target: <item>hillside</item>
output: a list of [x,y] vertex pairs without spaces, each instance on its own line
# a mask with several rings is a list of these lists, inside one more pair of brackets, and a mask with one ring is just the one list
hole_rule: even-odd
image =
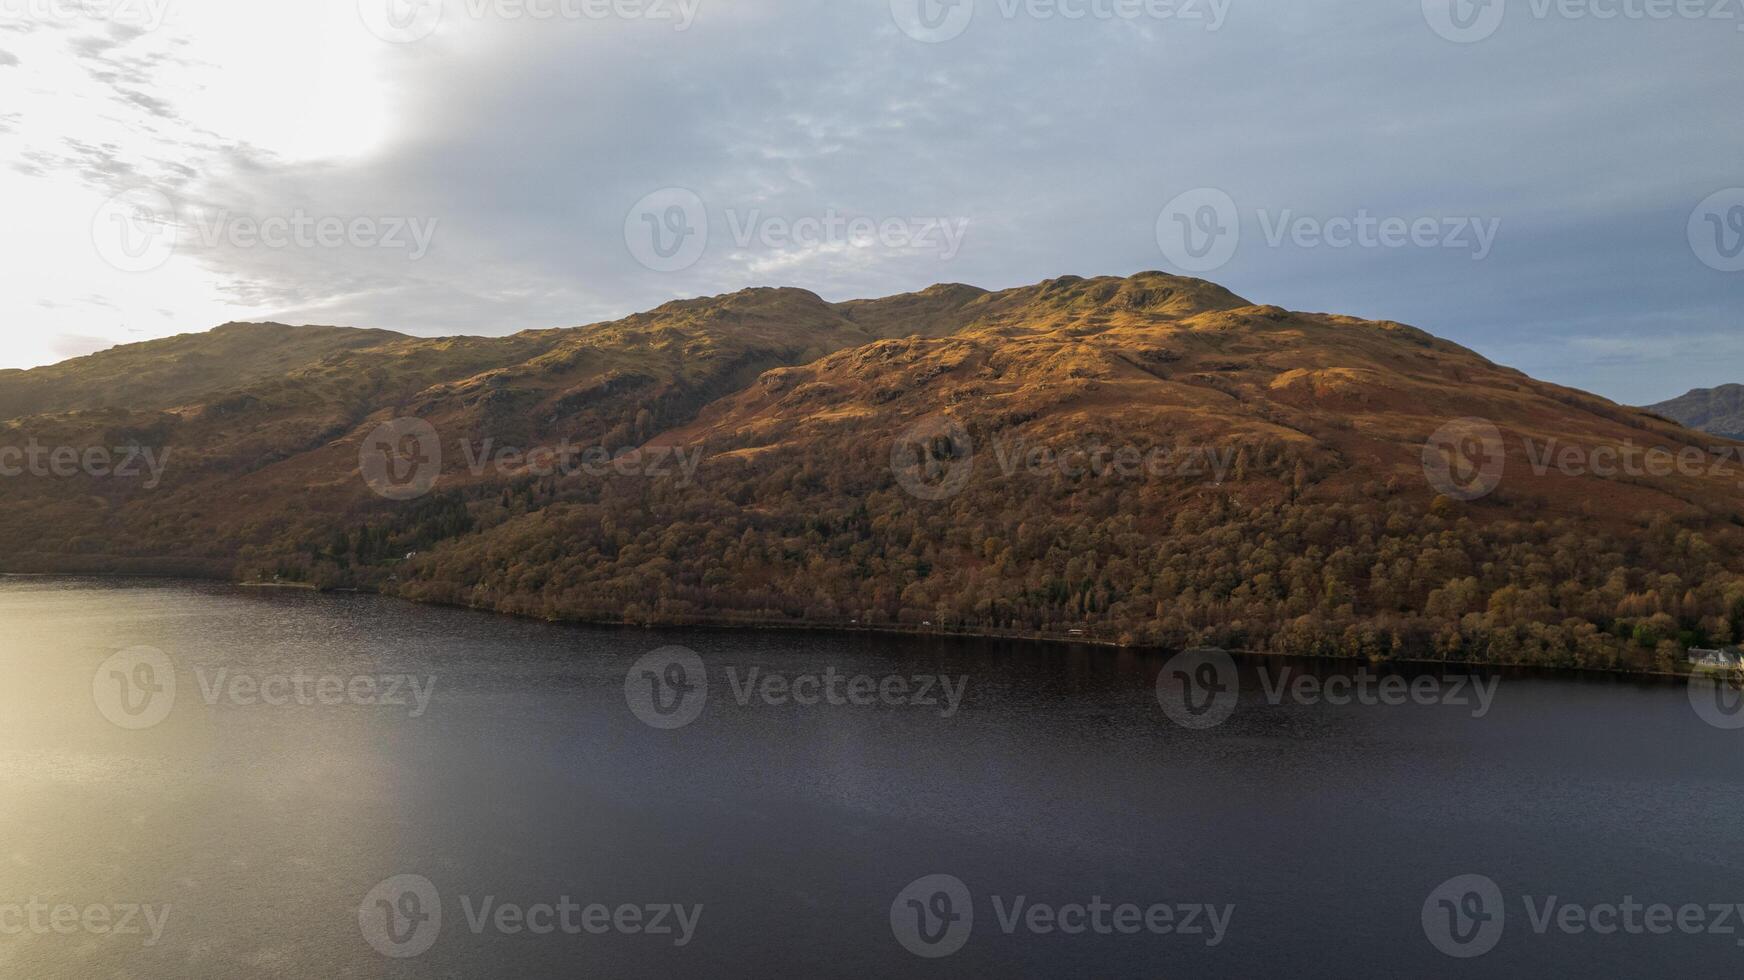
[[[895,297],[832,304],[800,289],[761,289],[674,303],[614,322],[498,338],[420,339],[311,332],[308,348],[279,344],[292,366],[274,376],[261,367],[220,388],[209,377],[124,407],[76,402],[0,426],[0,445],[150,446],[171,452],[160,483],[91,476],[0,479],[0,568],[164,571],[309,581],[546,617],[618,622],[741,622],[949,629],[1162,644],[1207,643],[1290,652],[1672,670],[1680,646],[1731,641],[1744,614],[1739,462],[1713,457],[1706,438],[1648,413],[1536,380],[1409,326],[1258,306],[1205,281],[1147,273],[1125,279],[1068,277],[996,293],[953,284]],[[423,459],[426,482],[402,500],[376,492],[359,465],[381,424],[404,417],[429,423],[440,450],[396,436],[400,465]],[[1494,423],[1501,470],[1472,492],[1480,446],[1464,435],[1427,479],[1425,441],[1457,418]],[[120,370],[109,352],[56,367],[74,392]],[[1690,464],[1660,473],[1602,463],[1651,446]],[[569,467],[518,450],[570,447]]]
[[317,364],[343,352],[384,344],[403,337],[392,332],[328,327],[288,327],[284,325],[230,323],[203,334],[192,334],[125,346],[30,371],[0,371],[0,419],[100,408],[161,409],[200,399],[220,389],[279,377]]
[[1682,396],[1647,407],[1648,410],[1692,428],[1731,439],[1744,440],[1744,385],[1728,384],[1708,389],[1694,389]]

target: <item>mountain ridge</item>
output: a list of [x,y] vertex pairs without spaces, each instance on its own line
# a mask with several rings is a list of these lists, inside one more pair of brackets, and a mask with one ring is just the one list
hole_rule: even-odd
[[[730,293],[671,300],[643,313],[578,326],[535,328],[497,337],[465,334],[423,337],[379,329],[310,324],[293,325],[272,321],[230,321],[210,329],[122,345],[37,368],[0,370],[0,418],[15,417],[20,407],[59,411],[109,406],[110,402],[75,401],[45,406],[28,405],[20,389],[65,382],[81,368],[116,365],[99,376],[110,379],[136,364],[140,356],[173,359],[190,353],[212,358],[245,353],[260,361],[278,355],[292,338],[314,348],[302,357],[308,367],[330,354],[377,345],[506,341],[517,338],[565,336],[622,328],[638,323],[699,313],[741,321],[756,299],[771,297],[793,298],[815,306],[821,316],[831,311],[851,321],[872,325],[875,337],[889,336],[889,323],[901,316],[933,317],[984,300],[1059,289],[1062,285],[1091,281],[1075,276],[1063,276],[1030,286],[994,291],[959,283],[938,283],[913,293],[831,302],[803,288],[754,286]],[[258,368],[227,362],[204,369],[228,373],[232,386],[299,366],[295,364],[265,364]],[[219,381],[182,390],[182,396],[209,394]],[[1217,287],[1202,280],[1189,280],[1160,273],[1141,273],[1134,277],[1160,276]],[[134,390],[116,390],[111,400],[139,396]],[[262,349],[257,340],[264,334],[275,342]],[[208,341],[216,350],[189,349]],[[1119,280],[1102,276],[1096,282]]]
[[1727,438],[1744,441],[1744,384],[1724,384],[1710,388],[1697,388],[1675,398],[1647,406],[1649,410],[1685,425]]
[[[56,410],[0,422],[0,452],[29,444],[173,449],[160,486],[89,475],[0,481],[0,570],[174,571],[345,587],[563,620],[920,626],[1167,645],[1209,642],[1282,652],[1673,670],[1681,646],[1735,640],[1744,621],[1744,523],[1735,483],[1701,435],[1640,409],[1536,380],[1410,325],[1256,305],[1209,281],[1154,272],[1125,277],[1061,277],[997,292],[954,283],[889,297],[831,303],[804,289],[764,287],[671,302],[618,320],[490,338],[312,334],[312,349],[261,355],[211,340],[242,363],[226,385],[205,373],[176,390],[188,343],[91,360]],[[367,469],[384,426],[402,442],[409,423],[437,440],[418,493],[386,494]],[[1646,445],[1701,463],[1652,477],[1585,464]],[[148,379],[134,393],[91,394],[125,365]],[[388,469],[415,461],[390,444]]]

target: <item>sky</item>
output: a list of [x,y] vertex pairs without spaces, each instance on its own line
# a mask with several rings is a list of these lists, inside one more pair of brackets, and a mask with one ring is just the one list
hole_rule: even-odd
[[1122,276],[1153,268],[1209,278],[1256,302],[1411,323],[1536,376],[1637,405],[1744,378],[1744,0],[436,0],[0,0],[0,202],[12,233],[0,235],[0,367],[27,367],[239,319],[381,327],[418,335],[495,334],[611,319],[674,299],[762,285],[800,286],[835,300],[912,291],[940,281],[1003,289],[1065,274]]

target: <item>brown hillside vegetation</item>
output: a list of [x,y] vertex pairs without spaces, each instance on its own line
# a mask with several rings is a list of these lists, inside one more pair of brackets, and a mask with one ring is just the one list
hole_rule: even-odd
[[[1068,277],[996,293],[953,284],[886,299],[830,304],[801,289],[762,289],[675,303],[612,323],[495,338],[416,339],[375,332],[236,326],[0,377],[0,406],[25,406],[0,428],[0,446],[155,447],[171,453],[159,482],[91,475],[1,477],[0,560],[6,568],[183,571],[343,585],[537,616],[620,622],[732,622],[905,627],[1088,637],[1128,643],[1212,643],[1282,652],[1673,669],[1683,646],[1734,641],[1744,624],[1740,465],[1724,442],[1585,393],[1542,383],[1409,326],[1257,306],[1205,281],[1148,273],[1124,279]],[[438,433],[441,460],[428,493],[387,500],[360,473],[360,452],[384,421],[420,418]],[[1456,419],[1488,420],[1500,443],[1431,445],[1452,480],[1426,478],[1426,440]],[[1491,482],[1473,487],[1478,455],[1501,460]],[[142,387],[98,398],[106,379],[126,374]],[[271,339],[244,356],[233,342],[239,328]],[[222,380],[177,365],[235,362]]]

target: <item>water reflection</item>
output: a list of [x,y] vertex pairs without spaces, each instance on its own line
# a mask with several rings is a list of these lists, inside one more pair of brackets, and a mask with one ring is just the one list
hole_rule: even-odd
[[[1355,664],[1239,660],[1239,700],[1224,722],[1199,731],[1172,724],[1156,697],[1165,657],[1134,651],[789,632],[598,629],[558,626],[382,600],[189,584],[6,578],[0,590],[0,902],[169,906],[161,941],[78,930],[0,934],[0,972],[29,977],[756,975],[907,975],[929,965],[892,936],[892,901],[917,879],[949,874],[978,899],[973,934],[945,966],[969,974],[1433,975],[1455,967],[1423,937],[1424,896],[1453,875],[1481,871],[1514,893],[1602,896],[1616,891],[1690,902],[1734,900],[1739,862],[1713,836],[1744,801],[1739,735],[1702,723],[1676,684],[1503,673],[1489,703],[1331,703],[1327,679],[1354,677]],[[1005,934],[987,900],[1017,896],[1055,908],[1090,900],[1235,909],[1217,946],[1176,935]],[[1713,971],[1734,948],[1709,936],[1627,944],[1538,935],[1513,926],[1480,971],[1498,975],[1584,963],[1611,972]],[[674,644],[698,651],[709,695],[691,722],[669,730],[644,724],[625,699],[626,673],[650,652]],[[358,908],[382,883],[407,874],[427,880],[444,917],[427,953],[398,960],[371,947]],[[159,723],[132,731],[107,718],[93,680],[110,657],[143,646],[173,659],[175,701]],[[579,908],[701,908],[691,941],[626,929],[533,932],[505,928],[569,900]],[[802,704],[803,679],[826,673],[906,682],[903,698]],[[919,676],[964,679],[955,709],[915,702]],[[389,677],[405,678],[399,704],[386,698]],[[1441,671],[1407,667],[1403,683]]]

